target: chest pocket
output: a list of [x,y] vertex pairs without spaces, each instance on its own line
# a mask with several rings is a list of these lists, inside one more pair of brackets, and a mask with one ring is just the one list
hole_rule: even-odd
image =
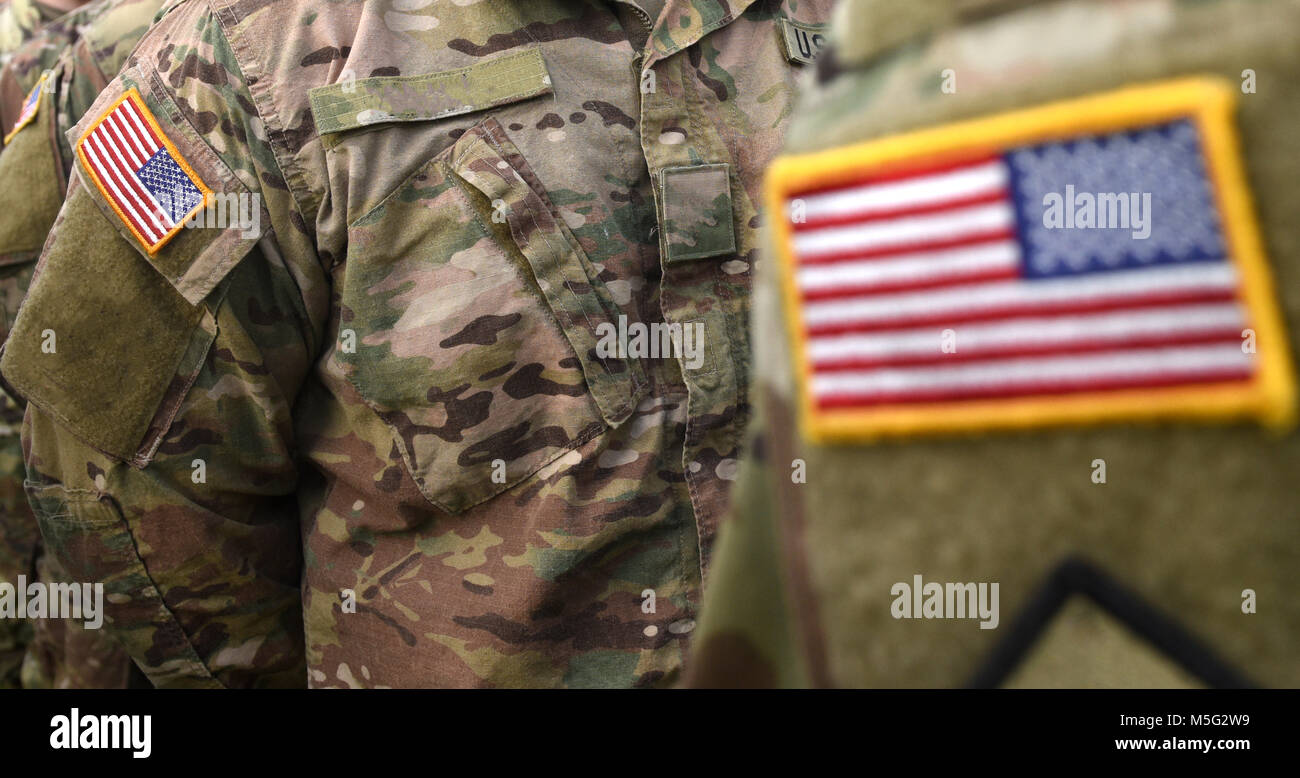
[[350,225],[348,253],[339,283],[341,303],[339,343],[334,355],[349,380],[389,427],[415,480],[428,500],[449,512],[460,512],[514,485],[628,417],[647,384],[640,364],[608,355],[597,346],[603,334],[616,325],[616,309],[602,282],[523,158],[493,118],[476,125],[404,181],[378,205]]

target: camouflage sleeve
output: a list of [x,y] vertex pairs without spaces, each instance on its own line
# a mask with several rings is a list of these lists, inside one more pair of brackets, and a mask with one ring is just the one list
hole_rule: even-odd
[[33,65],[40,65],[35,55],[41,50],[43,41],[39,40],[29,41],[20,48],[13,59],[0,70],[0,129],[5,137],[9,135],[22,111],[27,96],[39,75],[38,70],[33,78],[31,70]]
[[[22,491],[23,466],[18,429],[23,410],[6,394],[0,391],[0,581],[16,582],[19,576],[31,573],[33,556],[39,532]],[[32,628],[28,621],[11,618],[0,618],[0,689],[17,687],[25,647],[31,638]]]
[[713,569],[705,593],[685,685],[696,688],[787,688],[808,686],[807,672],[790,627],[791,604],[782,569],[779,511],[767,476],[774,467],[761,430],[752,436],[749,455],[742,460],[736,483],[732,508],[720,533]]
[[[58,209],[63,191],[57,182],[62,172],[51,167],[49,155],[41,152],[43,126],[23,118],[27,99],[69,34],[69,24],[51,23],[33,38],[20,46],[0,71],[0,131],[6,151],[18,147],[0,158],[0,343],[7,336],[25,291],[47,230]],[[24,470],[19,432],[24,410],[20,402],[0,390],[0,581],[15,583],[20,575],[32,579],[39,531],[23,491]],[[29,620],[0,618],[0,688],[17,686],[24,653],[34,631]],[[13,142],[19,122],[35,125],[17,143]]]
[[[64,51],[80,38],[86,28],[95,21],[110,0],[93,0],[30,31],[30,37],[12,51],[0,74],[0,126],[7,137],[23,118],[26,99],[33,89]],[[132,2],[153,2],[156,0],[132,0]]]
[[[296,467],[293,448],[293,404],[318,347],[329,288],[305,227],[314,221],[299,210],[229,45],[205,3],[183,1],[161,19],[70,136],[77,157],[67,197],[0,365],[5,380],[30,402],[24,427],[30,499],[51,552],[76,581],[104,585],[106,624],[156,686],[295,686],[304,684]],[[132,149],[80,144],[101,126],[119,130],[131,121],[142,139],[156,146],[136,180],[161,203],[156,211],[137,213],[92,151],[130,156]]]

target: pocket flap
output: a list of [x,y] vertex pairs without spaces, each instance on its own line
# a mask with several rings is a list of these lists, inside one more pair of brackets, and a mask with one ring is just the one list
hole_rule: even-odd
[[457,143],[450,165],[453,172],[492,202],[495,220],[502,217],[508,226],[514,242],[527,261],[543,295],[582,364],[586,382],[606,422],[615,427],[629,416],[647,383],[640,361],[606,354],[601,342],[618,330],[617,307],[581,248],[556,211],[537,177],[495,119],[489,118],[467,131]]
[[464,114],[551,93],[551,82],[539,47],[535,46],[458,69],[406,76],[385,76],[343,81],[310,89],[309,98],[317,131],[322,135],[383,123],[431,120]]
[[[170,283],[141,259],[137,250],[109,232],[112,227],[93,201],[100,199],[75,180],[0,359],[0,373],[17,394],[55,418],[87,444],[116,459],[142,467],[152,455],[181,396],[198,373],[216,333],[215,317],[209,307],[217,305],[220,292],[198,306],[188,303]],[[176,394],[172,402],[164,402],[169,393]]]

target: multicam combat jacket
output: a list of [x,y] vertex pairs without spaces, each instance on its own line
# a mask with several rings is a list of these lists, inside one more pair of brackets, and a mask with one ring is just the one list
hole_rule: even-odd
[[[71,189],[0,368],[28,402],[29,492],[50,547],[75,579],[107,583],[111,627],[156,684],[348,686],[666,686],[678,676],[749,412],[749,285],[758,241],[760,177],[792,113],[797,81],[815,52],[828,3],[701,0],[635,4],[594,2],[460,3],[183,0],[170,6],[70,137],[79,151]],[[653,353],[636,334],[652,323],[702,330],[702,353]],[[609,332],[631,333],[609,349]]]

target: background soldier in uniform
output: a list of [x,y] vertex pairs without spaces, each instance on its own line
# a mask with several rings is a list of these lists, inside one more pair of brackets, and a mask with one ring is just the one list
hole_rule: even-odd
[[21,45],[33,37],[37,31],[67,13],[84,4],[84,0],[58,0],[42,2],[35,0],[7,0],[0,4],[0,66],[6,64]]
[[[68,172],[73,161],[71,146],[65,135],[121,67],[128,53],[147,29],[161,4],[158,0],[97,0],[48,24],[22,46],[0,73],[0,122],[5,129],[5,152],[0,157],[0,256],[6,268],[0,285],[7,314],[5,336],[29,284],[32,269],[66,192]],[[42,619],[33,622],[34,637],[23,665],[22,686],[29,688],[114,688],[143,677],[132,678],[133,666],[114,638],[101,631],[86,630],[76,620]],[[39,529],[27,505],[21,486],[24,473],[20,451],[14,450],[11,471],[21,505],[4,515],[5,537],[28,540],[5,547],[26,563],[14,566],[30,580],[66,580],[56,561],[38,551]]]
[[[838,6],[815,89],[802,101],[771,182],[771,245],[755,288],[758,435],[737,487],[735,518],[724,531],[696,639],[695,685],[944,686],[1296,686],[1300,614],[1300,525],[1296,520],[1295,345],[1300,339],[1300,226],[1295,218],[1300,160],[1293,133],[1300,119],[1300,7],[1294,2],[857,2]],[[1149,230],[1102,228],[1080,193],[1117,203],[1116,193],[1150,194]],[[1068,193],[1074,228],[1061,229],[1055,208]]]
[[[23,412],[21,404],[0,390],[0,581],[17,582],[18,575],[30,572],[38,531],[23,491],[24,472],[19,433]],[[82,15],[75,12],[64,14],[84,4],[73,0],[41,3],[34,0],[15,0],[0,4],[0,65],[30,78],[31,64],[58,51],[75,36],[75,25]],[[27,642],[31,639],[31,625],[24,620],[4,619],[0,621],[0,688],[19,685],[19,671]],[[16,296],[18,287],[26,285],[35,253],[17,257],[6,254],[0,255],[0,306],[3,310],[1,340],[12,323],[21,295]],[[10,114],[0,110],[0,125],[6,135],[13,123],[2,120],[18,116],[26,89],[16,95],[0,84],[0,102],[17,109]],[[29,42],[41,32],[38,43]],[[18,62],[10,63],[17,54]],[[14,194],[23,193],[21,186]]]
[[[394,8],[378,3],[181,1],[169,4],[116,79],[74,129],[76,162],[67,200],[0,366],[27,405],[29,492],[49,548],[75,580],[105,581],[113,631],[157,686],[300,684],[305,660],[311,685],[648,686],[677,679],[748,415],[748,277],[756,247],[760,173],[780,143],[806,53],[799,33],[819,32],[827,2],[477,3]],[[595,349],[602,331],[653,323],[704,327],[702,361],[642,358],[640,342],[608,355]]]

